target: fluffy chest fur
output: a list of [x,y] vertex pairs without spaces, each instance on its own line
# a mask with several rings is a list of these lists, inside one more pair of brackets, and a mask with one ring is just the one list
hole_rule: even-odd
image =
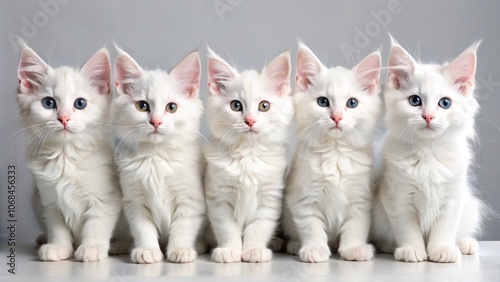
[[[149,210],[153,220],[160,230],[167,230],[173,219],[179,195],[189,195],[189,189],[197,197],[202,194],[202,190],[198,191],[202,184],[187,188],[184,179],[193,179],[193,175],[200,175],[201,168],[200,159],[200,151],[197,145],[187,144],[184,148],[175,150],[161,145],[143,144],[138,146],[139,149],[128,148],[123,151],[117,153],[117,162],[120,172],[120,177],[125,201],[141,201]],[[196,177],[196,181],[202,181]]]
[[70,228],[78,242],[83,223],[85,219],[84,214],[90,212],[94,215],[117,214],[120,208],[119,200],[120,196],[119,190],[114,187],[104,187],[102,183],[115,183],[112,161],[112,149],[106,144],[96,144],[97,151],[88,152],[84,147],[78,147],[75,143],[54,147],[48,146],[42,150],[36,158],[29,163],[32,170],[41,196],[42,204],[45,207],[55,206],[62,214],[66,223]]
[[[214,142],[206,147],[206,157],[208,164],[208,168],[207,173],[212,180],[218,183],[219,190],[216,192],[234,207],[234,216],[242,225],[254,215],[260,203],[259,201],[263,194],[272,194],[278,199],[282,197],[282,192],[286,167],[286,160],[285,153],[281,146],[257,144],[250,146],[246,144],[233,148],[232,150],[226,149],[219,151],[216,146],[217,142]],[[207,191],[208,194],[213,191]]]

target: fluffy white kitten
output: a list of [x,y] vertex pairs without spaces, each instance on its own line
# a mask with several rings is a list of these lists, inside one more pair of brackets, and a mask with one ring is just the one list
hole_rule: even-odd
[[450,63],[439,65],[417,63],[403,48],[393,41],[389,59],[389,72],[385,96],[387,110],[385,121],[388,133],[384,146],[384,165],[383,176],[378,187],[374,206],[372,234],[377,247],[383,252],[393,252],[396,260],[415,262],[426,260],[437,262],[454,262],[460,260],[461,254],[474,254],[478,252],[478,242],[473,238],[479,229],[482,204],[473,194],[469,181],[469,166],[473,158],[469,142],[475,138],[474,119],[479,107],[473,93],[476,64],[476,51],[479,44],[475,44],[466,50]]
[[271,260],[272,252],[267,246],[271,239],[281,213],[285,171],[287,166],[286,153],[284,146],[288,127],[293,117],[293,106],[290,94],[289,78],[291,67],[289,51],[282,53],[270,62],[262,71],[248,70],[240,73],[209,49],[208,64],[208,85],[210,93],[207,110],[208,121],[213,137],[205,149],[207,164],[205,187],[209,217],[218,245],[213,251],[212,256],[216,262],[263,262]]
[[287,252],[299,255],[303,262],[322,262],[328,260],[331,253],[329,247],[337,248],[342,259],[359,261],[370,260],[373,256],[373,246],[367,243],[370,223],[370,215],[372,204],[372,177],[373,155],[371,142],[380,114],[379,80],[381,61],[380,52],[375,52],[369,55],[351,70],[342,67],[326,68],[308,47],[300,42],[297,61],[296,87],[293,95],[295,106],[295,116],[298,126],[298,143],[292,166],[288,178],[285,198],[286,206],[284,217],[285,233],[289,238]]
[[44,228],[47,233],[46,243],[39,248],[39,259],[46,261],[57,261],[71,258],[73,253],[73,245],[78,246],[74,255],[77,260],[86,261],[98,261],[107,257],[110,246],[110,238],[121,209],[121,195],[113,168],[113,151],[111,142],[107,139],[111,97],[109,93],[110,65],[107,49],[100,49],[80,70],[67,67],[53,68],[48,65],[28,46],[22,44],[18,73],[19,83],[19,93],[17,97],[23,119],[31,136],[29,147],[29,166],[32,170],[39,197],[35,197],[45,220]]
[[201,149],[197,140],[203,105],[198,95],[201,68],[199,54],[195,52],[190,53],[169,73],[162,70],[144,70],[126,53],[119,49],[115,64],[115,80],[117,95],[113,102],[115,113],[115,122],[118,134],[121,138],[115,153],[123,194],[124,209],[135,243],[131,255],[132,262],[141,263],[153,263],[161,261],[163,256],[160,245],[165,246],[167,259],[172,262],[191,262],[198,256],[195,248],[196,240],[204,221],[206,210],[202,182],[202,160]]

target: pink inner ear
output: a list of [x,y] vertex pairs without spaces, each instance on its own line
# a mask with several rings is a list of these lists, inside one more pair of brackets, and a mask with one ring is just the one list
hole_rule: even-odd
[[198,52],[192,52],[183,59],[170,73],[170,74],[180,87],[182,92],[186,94],[190,97],[195,96],[198,94],[201,70],[201,64]]
[[106,49],[103,48],[95,53],[85,64],[82,68],[82,73],[91,83],[94,86],[98,89],[99,94],[110,94],[110,88],[109,84],[110,82],[111,68],[110,63],[109,54]]
[[212,54],[214,55],[209,55],[208,62],[208,82],[209,90],[210,94],[215,95],[220,95],[221,90],[225,89],[225,83],[231,80],[234,76],[235,72],[232,67],[231,67],[222,59],[217,56],[218,55]]
[[368,93],[373,94],[378,87],[379,83],[380,70],[381,62],[381,57],[379,52],[374,52],[361,61],[355,68],[355,73],[357,81],[361,85],[364,90],[368,91]]
[[318,59],[315,55],[310,49],[305,46],[301,46],[298,53],[297,58],[297,63],[296,61],[297,68],[296,81],[299,86],[303,89],[307,89],[311,83],[311,78],[319,74],[321,70],[321,66]]
[[472,87],[474,82],[475,73],[476,67],[476,55],[474,51],[468,50],[461,54],[454,60],[449,64],[448,69],[453,83],[458,86],[458,91],[463,94],[467,94]]
[[115,69],[114,74],[115,86],[121,91],[125,94],[130,94],[128,85],[132,84],[136,80],[141,76],[142,70],[135,60],[122,50],[118,48],[119,54],[115,60]]
[[28,92],[31,93],[38,87],[42,85],[44,77],[46,76],[49,67],[33,50],[28,47],[24,45],[21,52],[19,64],[18,69],[18,79],[20,87],[21,92],[26,93]]
[[401,47],[401,46],[397,45],[392,47],[390,52],[389,59],[389,75],[388,79],[395,89],[400,89],[403,81],[407,80],[414,71],[415,65],[416,64],[413,58]]
[[271,82],[271,86],[277,95],[281,96],[290,84],[290,78],[291,68],[290,55],[288,51],[283,53],[278,56],[266,66],[264,72]]

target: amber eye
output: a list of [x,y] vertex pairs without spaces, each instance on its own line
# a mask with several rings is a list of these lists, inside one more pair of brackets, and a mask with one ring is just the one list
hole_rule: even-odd
[[270,108],[270,104],[269,102],[264,100],[265,101],[261,101],[259,105],[259,111],[265,112],[269,110]]
[[149,104],[145,101],[144,100],[140,100],[135,103],[135,105],[137,109],[138,110],[142,112],[146,112],[150,110]]
[[171,102],[167,104],[166,109],[167,112],[172,113],[176,112],[177,108],[178,108],[176,103],[172,102]]
[[230,106],[233,111],[243,111],[243,107],[240,101],[236,100],[232,100],[234,101],[231,101]]

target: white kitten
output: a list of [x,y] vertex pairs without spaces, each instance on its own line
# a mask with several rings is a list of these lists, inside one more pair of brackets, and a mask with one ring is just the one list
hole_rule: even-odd
[[462,254],[475,254],[478,250],[478,244],[474,237],[479,228],[480,220],[481,203],[473,194],[469,182],[469,166],[473,157],[469,142],[475,138],[474,119],[479,107],[473,93],[476,64],[476,51],[479,44],[475,44],[466,50],[450,63],[441,65],[421,64],[416,62],[403,48],[393,41],[389,59],[389,73],[385,95],[387,111],[385,121],[388,131],[388,135],[384,145],[384,170],[376,195],[372,226],[373,239],[380,251],[393,252],[396,260],[415,262],[426,260],[437,262],[454,262],[460,260]]
[[117,87],[117,95],[113,102],[118,135],[122,138],[117,146],[115,156],[119,172],[123,195],[124,212],[127,217],[135,244],[131,254],[132,261],[139,263],[153,263],[161,261],[163,256],[160,245],[166,245],[166,256],[170,262],[192,262],[198,254],[195,249],[196,239],[204,222],[206,208],[202,184],[202,160],[201,149],[197,141],[200,119],[203,109],[202,101],[199,99],[200,59],[197,52],[189,53],[170,73],[160,70],[144,70],[126,53],[119,49],[115,64],[115,83]]
[[18,73],[19,83],[19,93],[17,97],[23,119],[32,135],[30,142],[29,165],[32,170],[41,203],[48,243],[41,246],[39,250],[40,259],[46,261],[57,261],[70,258],[73,253],[73,243],[78,247],[75,253],[75,259],[83,261],[98,261],[107,257],[110,246],[110,238],[121,209],[121,193],[114,173],[112,144],[107,138],[111,96],[109,92],[110,65],[108,52],[104,49],[99,50],[80,70],[67,67],[53,68],[48,65],[28,46],[22,44]]
[[330,246],[338,249],[342,259],[359,261],[370,260],[373,256],[373,247],[367,243],[372,203],[372,174],[373,156],[371,142],[380,114],[379,80],[381,60],[379,51],[370,54],[351,70],[340,67],[330,68],[324,67],[311,50],[303,44],[299,43],[297,66],[296,86],[293,96],[296,110],[295,118],[298,124],[298,143],[292,166],[288,178],[285,198],[286,206],[284,224],[289,240],[286,250],[292,254],[299,254],[301,260],[307,262],[322,262],[328,260],[330,253]]
[[209,217],[218,245],[213,251],[212,256],[216,262],[262,262],[271,260],[272,252],[267,246],[271,239],[281,213],[285,171],[287,166],[285,147],[287,130],[293,116],[293,106],[290,94],[289,79],[291,68],[289,51],[282,53],[269,63],[260,73],[254,70],[248,70],[240,73],[209,49],[208,68],[208,80],[210,96],[208,100],[207,115],[209,124],[213,137],[205,149],[207,164],[205,187]]

